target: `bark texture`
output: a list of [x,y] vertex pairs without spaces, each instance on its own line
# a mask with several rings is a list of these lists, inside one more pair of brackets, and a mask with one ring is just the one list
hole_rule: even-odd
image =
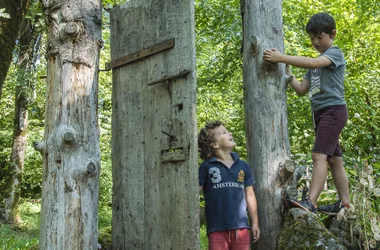
[[[34,65],[39,47],[40,34],[38,34],[33,23],[32,24],[31,19],[24,19],[21,28],[19,40],[19,49],[17,63],[17,82],[15,90],[15,107],[14,128],[12,150],[10,160],[4,173],[4,183],[5,185],[0,192],[0,203],[3,202],[3,208],[2,215],[3,219],[14,224],[20,222],[20,219],[18,215],[18,203],[20,198],[21,190],[20,190],[24,168],[24,161],[27,147],[28,109],[28,105],[32,99],[30,94],[33,94],[34,85]],[[35,21],[39,20],[37,16],[34,20]]]
[[174,38],[174,46],[155,54],[113,69],[113,94],[112,98],[113,108],[112,127],[113,135],[112,142],[113,194],[112,249],[137,249],[141,250],[162,249],[168,250],[172,249],[193,250],[199,249],[199,192],[198,188],[196,138],[197,133],[195,101],[196,85],[195,60],[194,2],[190,0],[181,1],[173,0],[154,1],[150,0],[132,0],[111,12],[111,56],[113,61],[128,55],[140,56],[155,51],[147,48],[164,48],[156,45]]
[[97,236],[98,194],[100,163],[99,130],[97,119],[98,69],[99,51],[101,44],[101,11],[102,5],[100,0],[84,0],[80,1],[68,0],[61,1],[51,0],[42,0],[46,18],[48,37],[47,58],[48,64],[46,114],[45,125],[45,140],[36,144],[36,148],[43,153],[43,174],[40,240],[39,245],[41,249],[97,249]]
[[0,81],[0,103],[1,100],[3,85],[7,75],[7,73],[11,63],[14,50],[16,44],[16,40],[18,37],[20,26],[29,6],[30,0],[0,0],[0,8],[5,8],[5,12],[11,16],[9,19],[0,17]]
[[241,0],[244,29],[243,50],[245,115],[248,159],[257,182],[255,192],[257,196],[259,221],[261,232],[261,238],[254,247],[258,249],[275,249],[276,241],[282,222],[282,204],[284,193],[284,189],[291,175],[293,168],[287,161],[290,157],[290,148],[288,136],[287,115],[285,84],[284,74],[285,70],[284,65],[268,63],[262,60],[263,51],[274,47],[283,52],[282,7],[282,0],[261,1]]

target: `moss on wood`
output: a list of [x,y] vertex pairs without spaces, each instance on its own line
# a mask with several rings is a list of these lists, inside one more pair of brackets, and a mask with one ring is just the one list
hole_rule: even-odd
[[317,215],[313,214],[297,208],[290,210],[278,238],[277,245],[276,249],[281,250],[322,249],[329,249],[342,250],[346,249],[339,241],[324,225],[319,219]]

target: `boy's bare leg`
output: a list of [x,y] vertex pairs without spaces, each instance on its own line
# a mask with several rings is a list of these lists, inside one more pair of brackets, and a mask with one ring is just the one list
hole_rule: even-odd
[[340,198],[345,204],[350,204],[349,184],[346,172],[343,166],[343,157],[329,156],[327,160],[329,164],[334,183]]
[[324,184],[327,176],[327,155],[318,153],[312,153],[313,166],[312,179],[311,181],[309,195],[312,202],[315,206],[317,203],[317,201],[320,194],[323,189]]

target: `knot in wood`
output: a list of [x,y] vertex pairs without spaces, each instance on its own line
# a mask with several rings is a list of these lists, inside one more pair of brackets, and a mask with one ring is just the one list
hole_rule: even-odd
[[34,149],[41,153],[44,153],[46,150],[46,145],[45,141],[38,141],[40,142],[34,141],[33,144]]
[[287,160],[289,159],[285,160],[285,162],[280,163],[284,165],[285,172],[286,171],[288,173],[294,173],[296,166],[294,161],[292,160]]
[[71,131],[66,131],[64,134],[63,138],[66,143],[71,143],[75,141],[75,137],[76,137],[74,133]]
[[251,47],[253,56],[255,57],[258,53],[259,49],[259,38],[256,36],[251,36],[250,39]]
[[264,60],[262,64],[262,70],[265,72],[276,72],[278,69],[278,63],[271,62],[267,61]]
[[87,173],[90,174],[94,174],[96,171],[96,163],[92,161],[89,161],[87,164]]
[[67,23],[66,24],[64,30],[68,36],[72,37],[76,37],[79,33],[79,26],[74,22],[69,22]]

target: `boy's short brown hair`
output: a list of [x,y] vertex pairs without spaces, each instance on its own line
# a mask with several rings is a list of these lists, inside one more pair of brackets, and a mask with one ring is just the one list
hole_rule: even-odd
[[321,12],[312,16],[308,22],[306,26],[306,31],[308,34],[319,35],[323,32],[330,35],[331,37],[332,31],[336,29],[336,25],[335,20],[331,15],[325,12]]
[[203,160],[211,158],[215,156],[214,151],[214,150],[211,146],[211,145],[214,141],[215,143],[214,134],[210,131],[224,124],[220,121],[213,121],[206,123],[206,124],[200,131],[200,132],[198,136],[198,149],[199,147],[200,156]]

